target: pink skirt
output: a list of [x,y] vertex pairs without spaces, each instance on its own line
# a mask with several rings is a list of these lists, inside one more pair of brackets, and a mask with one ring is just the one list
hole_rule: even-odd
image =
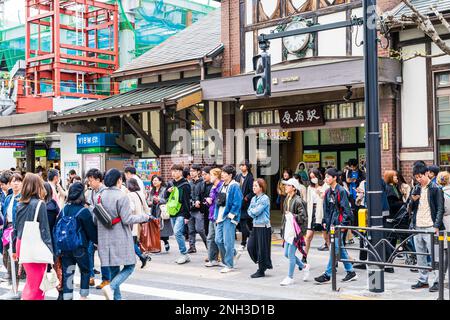
[[[45,300],[45,293],[39,288],[47,268],[47,264],[41,263],[24,263],[23,266],[25,270],[26,274],[26,281],[25,286],[22,293],[22,300]],[[20,257],[20,248],[21,240],[17,238],[16,249],[17,257]]]

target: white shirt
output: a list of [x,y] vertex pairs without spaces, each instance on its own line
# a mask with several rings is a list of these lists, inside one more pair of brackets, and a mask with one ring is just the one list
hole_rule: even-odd
[[320,200],[320,198],[318,194],[317,193],[317,189],[315,188],[314,187],[311,191],[311,196],[312,202],[313,204],[317,204]]
[[296,234],[295,232],[293,220],[294,218],[294,216],[290,212],[286,214],[285,215],[285,222],[284,235],[284,239],[287,243],[292,244]]
[[141,178],[136,175],[132,175],[132,178],[136,179],[137,182],[140,188],[140,190],[144,195],[146,191],[146,190],[143,182]]
[[13,210],[14,202],[14,198],[12,198],[7,209],[7,221],[11,223],[12,223],[13,219]]

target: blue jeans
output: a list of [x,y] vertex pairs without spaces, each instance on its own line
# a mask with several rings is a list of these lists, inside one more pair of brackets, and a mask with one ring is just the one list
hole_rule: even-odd
[[216,227],[215,222],[213,221],[209,221],[208,236],[207,235],[208,253],[208,260],[211,261],[217,261],[218,259],[218,255],[219,249],[215,241]]
[[138,236],[133,236],[134,243],[134,247],[135,253],[141,260],[144,258],[142,253],[139,247],[139,243],[137,237]]
[[284,256],[289,259],[289,266],[288,275],[292,280],[294,273],[295,268],[296,264],[298,266],[300,270],[304,268],[305,265],[302,262],[295,254],[297,249],[295,245],[285,242],[285,249]]
[[[349,257],[346,249],[343,248],[343,235],[341,234],[340,244],[341,248],[340,252],[341,254],[341,259],[348,259]],[[332,263],[331,248],[330,251],[330,256],[326,271],[325,273],[330,277],[331,277],[332,271]],[[348,262],[343,262],[345,270],[348,272],[352,272],[353,271],[353,267],[352,263]],[[336,254],[337,254],[339,245],[338,240],[337,238],[335,241]]]
[[120,285],[127,280],[127,279],[133,272],[135,267],[134,263],[133,265],[125,265],[122,270],[120,270],[120,266],[116,266],[110,267],[109,268],[111,272],[112,280],[110,284],[110,286],[114,293],[114,300],[121,300],[122,298],[120,290]]
[[88,249],[82,247],[71,252],[64,252],[61,256],[62,262],[63,284],[63,300],[73,300],[74,277],[77,264],[81,272],[80,290],[80,295],[83,297],[87,297],[89,294],[89,284],[90,272],[89,268],[90,266]]
[[95,248],[93,242],[89,242],[88,249],[89,259],[89,263],[90,277],[93,278],[95,277],[94,268],[94,258]]
[[[94,258],[95,250],[96,250],[93,243],[91,241],[88,247],[89,259],[89,263],[90,277],[93,278],[95,277],[94,268]],[[111,276],[110,272],[109,267],[101,267],[102,281],[109,281],[111,280]]]
[[175,236],[179,249],[180,253],[184,255],[185,254],[187,253],[187,249],[186,249],[184,233],[185,227],[184,216],[177,216],[179,217],[175,217],[171,218],[171,221]]
[[224,265],[230,268],[234,268],[234,261],[233,259],[236,254],[235,245],[235,235],[236,225],[232,223],[230,219],[226,218],[224,221],[217,224],[216,227],[215,241],[219,249],[220,253],[222,257],[222,261]]

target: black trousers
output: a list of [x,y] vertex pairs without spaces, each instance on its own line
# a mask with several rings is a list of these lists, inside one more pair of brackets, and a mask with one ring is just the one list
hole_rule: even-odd
[[246,218],[242,219],[241,217],[239,224],[239,230],[241,231],[242,235],[241,245],[246,246],[247,242],[247,238],[248,239],[250,235],[250,231],[251,231],[253,226],[253,222],[251,218]]

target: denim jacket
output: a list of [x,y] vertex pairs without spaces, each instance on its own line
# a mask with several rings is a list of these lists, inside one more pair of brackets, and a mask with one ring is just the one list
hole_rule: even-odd
[[[228,189],[226,193],[226,201],[225,210],[223,214],[224,219],[228,218],[235,224],[239,223],[241,214],[241,208],[243,196],[239,185],[236,181],[232,180],[229,185]],[[217,220],[219,211],[219,207],[216,203],[215,207],[214,220]],[[222,187],[223,189],[223,184]]]
[[270,224],[270,198],[265,194],[258,196],[255,195],[252,199],[247,212],[250,217],[253,218],[253,225],[259,225],[266,224],[266,225]]
[[8,195],[6,198],[2,207],[2,214],[3,222],[1,223],[5,224],[6,223],[7,213],[8,208],[13,198],[14,198],[13,210],[12,217],[12,221],[10,221],[13,225],[15,227],[16,216],[17,210],[17,206],[19,202],[21,196],[20,192],[15,198],[13,195],[13,194]]

